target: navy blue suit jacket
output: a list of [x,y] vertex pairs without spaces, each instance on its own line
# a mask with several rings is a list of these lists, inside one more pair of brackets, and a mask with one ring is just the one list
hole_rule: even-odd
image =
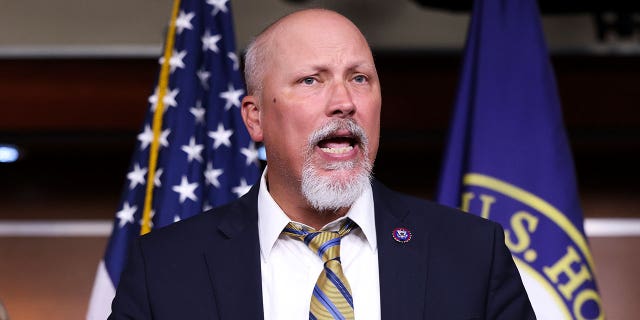
[[[535,319],[530,303],[512,259],[504,243],[504,233],[499,225],[475,216],[391,191],[375,181],[373,187],[377,235],[382,319]],[[139,238],[132,246],[129,262],[122,275],[112,307],[111,319],[263,319],[257,204],[258,187],[254,186],[251,191],[237,201],[230,204],[179,222]],[[409,229],[414,236],[408,243],[399,243],[392,238],[392,231],[400,226]]]

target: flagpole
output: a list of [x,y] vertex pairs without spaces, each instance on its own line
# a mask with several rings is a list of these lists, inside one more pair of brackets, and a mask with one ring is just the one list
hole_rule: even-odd
[[162,128],[162,117],[164,113],[164,99],[168,86],[170,71],[170,60],[174,44],[176,20],[180,5],[180,0],[174,0],[169,28],[167,33],[158,87],[157,105],[154,112],[152,128],[153,132],[153,139],[150,146],[149,161],[149,168],[147,176],[146,192],[140,234],[143,235],[151,231],[151,208],[152,204],[155,174],[157,166],[157,162],[159,146],[159,140]]

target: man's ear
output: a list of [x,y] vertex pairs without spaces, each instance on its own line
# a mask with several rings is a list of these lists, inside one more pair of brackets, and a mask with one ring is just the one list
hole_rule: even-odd
[[252,139],[256,142],[261,142],[263,139],[263,134],[260,113],[261,111],[258,105],[258,100],[256,96],[248,95],[243,98],[241,112],[244,123]]

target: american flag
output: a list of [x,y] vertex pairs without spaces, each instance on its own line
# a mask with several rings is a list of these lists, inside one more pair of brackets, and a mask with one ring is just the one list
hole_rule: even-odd
[[110,306],[125,263],[128,246],[134,238],[155,228],[159,228],[235,199],[244,194],[258,178],[258,152],[245,129],[240,114],[241,98],[246,93],[239,68],[239,59],[236,54],[231,9],[228,0],[179,1],[175,0],[165,46],[165,53],[159,60],[161,67],[157,86],[149,99],[149,110],[137,140],[137,146],[127,176],[126,184],[113,224],[113,229],[104,258],[98,269],[87,316],[88,319],[105,319],[110,311]]

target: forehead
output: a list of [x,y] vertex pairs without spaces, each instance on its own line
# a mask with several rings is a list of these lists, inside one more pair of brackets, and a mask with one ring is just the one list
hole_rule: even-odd
[[270,60],[291,65],[298,63],[324,63],[347,62],[361,64],[373,64],[373,59],[368,45],[364,37],[355,25],[345,18],[336,14],[322,14],[316,15],[308,14],[291,17],[275,26],[269,38],[270,54]]

